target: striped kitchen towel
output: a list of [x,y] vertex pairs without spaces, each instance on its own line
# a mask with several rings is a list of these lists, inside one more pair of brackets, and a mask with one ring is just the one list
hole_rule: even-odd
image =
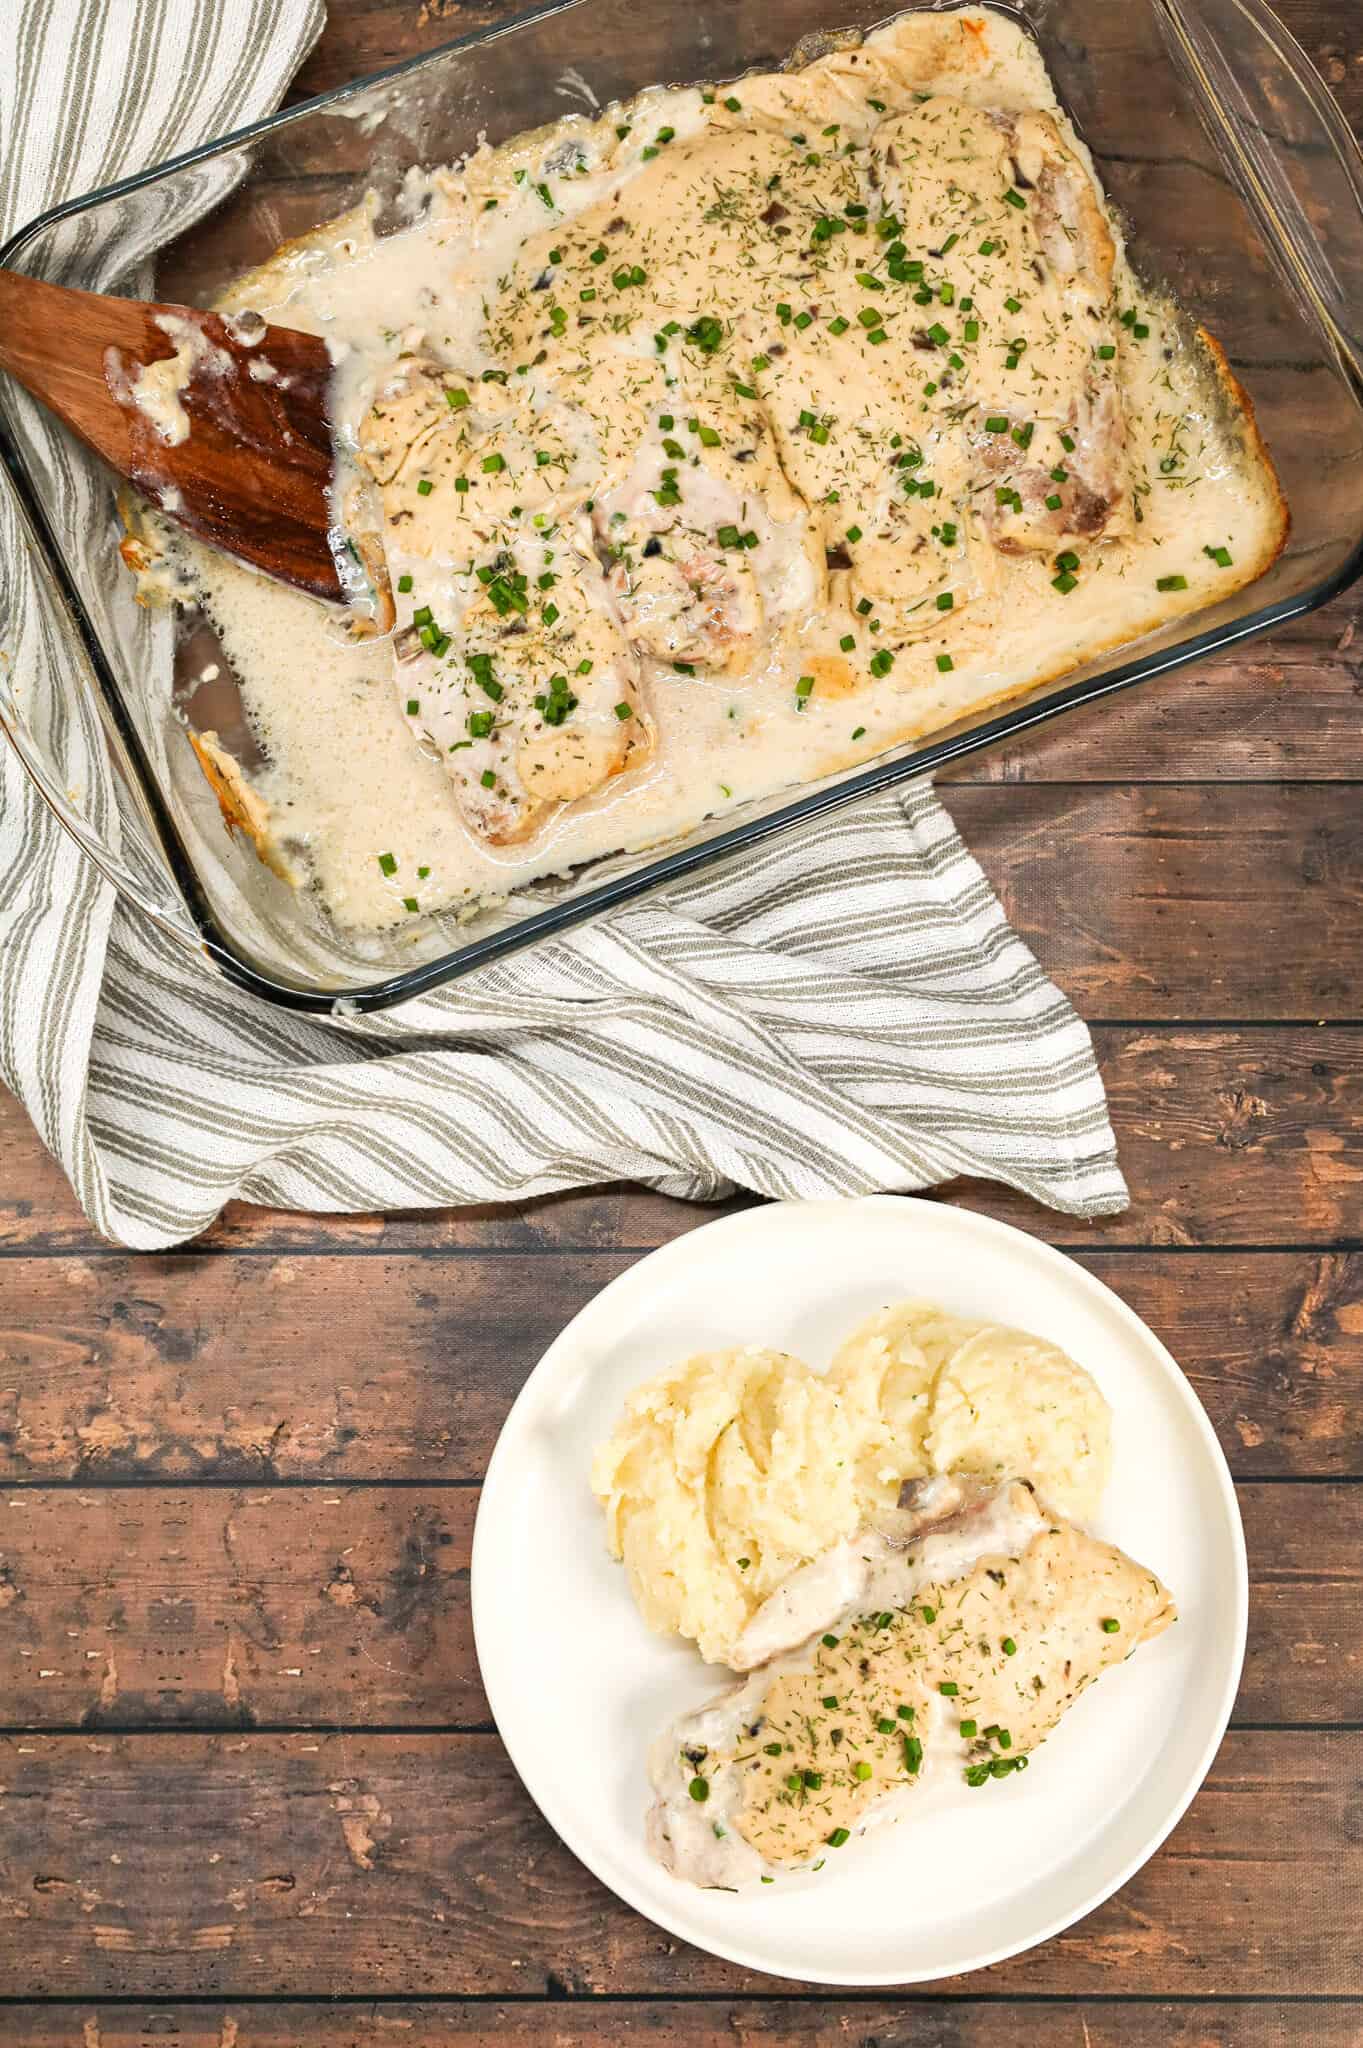
[[[228,1198],[320,1211],[368,1211],[516,1198],[624,1178],[695,1199],[740,1187],[783,1198],[918,1188],[964,1174],[1001,1180],[1075,1216],[1112,1213],[1127,1200],[1087,1031],[1009,926],[989,886],[926,783],[879,799],[601,922],[380,1017],[322,1020],[275,1011],[234,990],[113,893],[49,815],[8,749],[0,749],[0,1074],[22,1099],[97,1228],[130,1247],[165,1247],[201,1231]],[[239,124],[272,106],[321,27],[321,6],[297,0],[18,0],[0,20],[0,225],[6,231],[46,206]],[[91,711],[65,689],[62,631],[6,500],[0,503],[0,651],[9,663],[9,691],[66,790],[78,790],[92,831],[133,864],[141,857]],[[94,531],[112,516],[107,491],[74,464],[54,431],[50,473]],[[169,659],[163,628],[145,622],[145,661]],[[151,242],[119,252],[118,279],[134,278]]]

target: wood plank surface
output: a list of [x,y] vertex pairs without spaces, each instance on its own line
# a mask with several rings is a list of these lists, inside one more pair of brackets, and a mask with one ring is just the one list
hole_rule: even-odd
[[[628,2048],[1363,2048],[1363,919],[1363,588],[1237,653],[1145,685],[960,765],[944,794],[1019,929],[1093,1026],[1132,1204],[1121,1217],[1079,1225],[992,1187],[959,1183],[944,1194],[1072,1249],[1163,1335],[1191,1375],[1237,1474],[1251,1561],[1251,1637],[1234,1724],[1207,1784],[1165,1848],[1112,1902],[1041,1950],[972,1979],[898,1995],[806,1994],[697,1955],[614,1902],[548,1832],[491,1733],[470,1636],[467,1578],[477,1479],[523,1376],[567,1318],[638,1254],[739,1203],[698,1208],[622,1187],[506,1207],[393,1217],[319,1218],[232,1207],[191,1252],[138,1260],[96,1240],[14,1102],[0,1096],[0,1729],[0,1960],[0,2048]],[[518,12],[513,0],[331,0],[327,30],[292,90],[298,99]],[[1275,0],[1357,129],[1363,122],[1363,33],[1341,0]],[[259,214],[240,208],[227,233],[252,250],[326,209],[333,166],[303,146]],[[1110,175],[1135,209],[1159,205],[1164,174],[1133,93]],[[1276,355],[1269,295],[1244,332],[1225,337],[1259,389],[1296,372]],[[181,274],[220,275],[226,247],[219,219],[184,245]],[[359,161],[369,144],[347,123],[337,159]]]
[[1363,809],[1355,788],[1338,785],[1021,785],[1011,788],[1005,805],[991,789],[961,785],[950,799],[956,823],[997,889],[1010,920],[1088,1019],[1309,1020],[1357,1018],[1363,1011]]
[[366,2001],[362,2004],[276,2005],[248,2002],[110,2007],[97,2002],[0,2008],[0,2048],[481,2048],[485,2042],[513,2048],[703,2048],[1023,2048],[1043,2039],[1049,2048],[1357,2048],[1363,2037],[1363,2003],[1316,2000],[1179,2004],[1097,2000],[932,2003],[918,1996],[821,1998],[661,2000],[624,2004],[555,1999],[544,2005],[487,2001]]
[[[0,1484],[76,1480],[83,1486],[153,1479],[254,1483],[480,1479],[507,1411],[530,1368],[573,1314],[631,1261],[616,1254],[540,1255],[528,1270],[500,1256],[373,1256],[346,1266],[292,1255],[201,1259],[182,1254],[157,1259],[13,1259],[1,1263]],[[1363,1253],[1096,1253],[1079,1260],[1136,1309],[1168,1344],[1202,1397],[1238,1477],[1363,1476]]]
[[[21,1923],[21,1938],[7,1943],[8,1991],[26,1995],[485,1995],[652,1995],[768,1988],[768,1980],[689,1949],[614,1900],[545,1828],[494,1735],[316,1734],[27,1736],[0,1738],[0,1925]],[[974,1978],[973,1991],[1184,1996],[1363,1995],[1363,1953],[1356,1939],[1363,1898],[1363,1732],[1231,1732],[1198,1799],[1159,1854],[1112,1901],[1041,1948]]]
[[[256,1726],[491,1725],[473,1648],[467,1584],[476,1497],[474,1489],[297,1489],[254,1491],[149,1487],[114,1491],[25,1490],[0,1496],[0,1726],[225,1730]],[[1249,1485],[1240,1488],[1251,1573],[1250,1638],[1236,1722],[1322,1724],[1363,1720],[1363,1486]]]
[[[1330,1247],[1363,1244],[1363,1026],[1110,1026],[1093,1034],[1132,1205],[1124,1213],[1089,1224],[1068,1220],[998,1186],[952,1183],[945,1195],[1071,1248],[1093,1245],[1215,1246],[1288,1244]],[[504,1250],[513,1252],[646,1250],[736,1205],[693,1205],[625,1186],[517,1204],[405,1215],[352,1217],[293,1215],[236,1204],[195,1243],[198,1250]],[[93,1234],[15,1099],[0,1092],[0,1252],[79,1250],[97,1256],[125,1257]],[[0,1272],[0,1325],[8,1290]]]

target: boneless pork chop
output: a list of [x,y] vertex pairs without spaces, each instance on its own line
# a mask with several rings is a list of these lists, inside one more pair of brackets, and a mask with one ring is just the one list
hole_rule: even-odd
[[740,1641],[736,1661],[752,1673],[742,1683],[664,1733],[649,1764],[656,1797],[647,1822],[650,1845],[669,1871],[698,1885],[734,1887],[809,1868],[869,1827],[911,1812],[915,1794],[929,1778],[958,1770],[977,1789],[1026,1768],[1030,1756],[1087,1686],[1175,1620],[1174,1600],[1156,1576],[1118,1550],[1046,1511],[1022,1483],[985,1491],[950,1478],[911,1485],[901,1511],[798,1571],[757,1611]]

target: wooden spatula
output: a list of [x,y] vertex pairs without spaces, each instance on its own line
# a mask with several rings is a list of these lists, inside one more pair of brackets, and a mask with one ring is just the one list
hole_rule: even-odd
[[[332,366],[322,339],[249,316],[226,318],[197,309],[129,300],[65,289],[0,268],[0,368],[14,376],[108,464],[181,525],[263,571],[320,597],[340,601],[346,596],[327,535],[335,517],[329,496],[335,462],[328,402]],[[178,355],[185,369],[168,378],[143,378],[144,370]]]

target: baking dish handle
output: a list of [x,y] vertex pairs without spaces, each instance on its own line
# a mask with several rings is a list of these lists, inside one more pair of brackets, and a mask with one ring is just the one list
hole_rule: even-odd
[[1258,217],[1268,246],[1290,291],[1325,331],[1349,377],[1363,389],[1363,155],[1337,105],[1305,52],[1261,0],[1157,0],[1158,12],[1172,56],[1194,88],[1201,111],[1244,198]]

